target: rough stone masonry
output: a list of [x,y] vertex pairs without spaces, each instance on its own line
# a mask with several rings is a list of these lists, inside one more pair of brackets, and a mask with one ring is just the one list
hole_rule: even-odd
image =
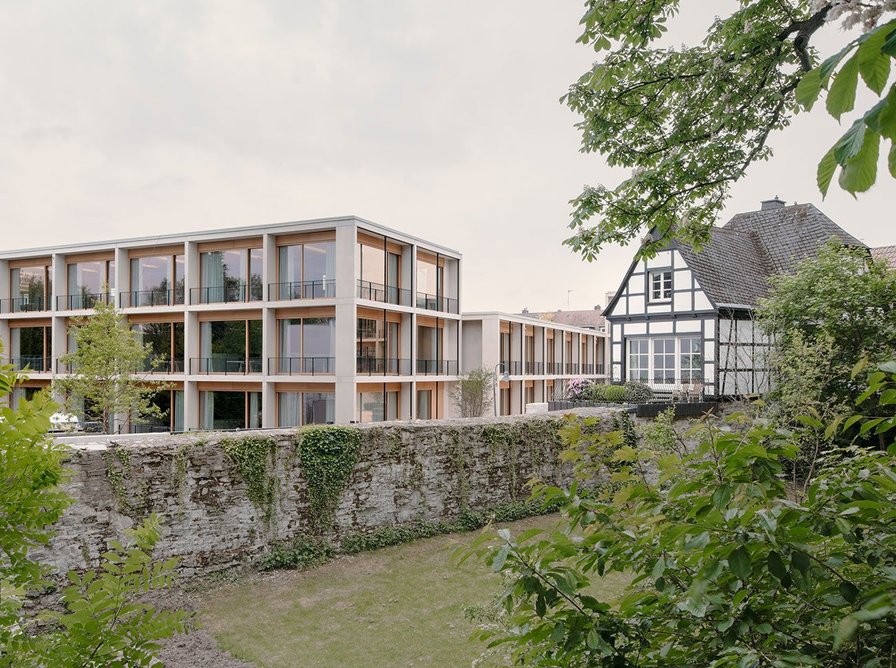
[[[246,563],[264,554],[273,543],[310,533],[308,491],[296,445],[296,429],[253,432],[67,438],[72,451],[68,465],[72,476],[66,487],[75,500],[56,527],[55,537],[41,558],[59,572],[94,566],[110,540],[123,538],[124,531],[150,513],[158,513],[164,522],[164,532],[154,554],[159,558],[178,557],[183,575],[198,575]],[[342,493],[335,514],[334,538],[353,532],[368,532],[381,527],[454,518],[464,508],[483,510],[528,496],[527,481],[534,476],[549,484],[568,484],[572,470],[557,458],[563,447],[558,433],[564,418],[553,415],[358,426],[361,437],[357,463]],[[266,467],[276,493],[268,516],[247,497],[247,482],[220,444],[226,440],[254,436],[272,437],[277,443]],[[608,416],[609,410],[588,410],[591,415]]]

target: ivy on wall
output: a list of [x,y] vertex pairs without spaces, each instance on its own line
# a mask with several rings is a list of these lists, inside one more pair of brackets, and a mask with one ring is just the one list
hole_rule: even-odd
[[278,481],[276,476],[268,472],[268,461],[273,466],[274,455],[276,448],[276,440],[271,437],[250,436],[246,438],[221,440],[220,446],[234,465],[247,484],[247,497],[261,511],[266,522],[273,516],[274,503]]
[[351,427],[327,426],[325,427],[308,427],[300,430],[296,437],[296,445],[299,453],[300,463],[306,480],[310,508],[309,523],[313,531],[319,534],[328,532],[332,527],[339,501],[356,465],[361,438],[360,430]]

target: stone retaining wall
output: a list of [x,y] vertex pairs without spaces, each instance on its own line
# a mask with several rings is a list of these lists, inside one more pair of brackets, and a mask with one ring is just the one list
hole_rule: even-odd
[[[55,536],[43,559],[59,572],[93,566],[109,542],[150,512],[161,515],[165,533],[154,553],[160,557],[179,557],[183,574],[194,575],[235,566],[263,555],[272,543],[310,532],[308,490],[296,444],[297,430],[96,438],[75,442],[69,464],[73,474],[67,488],[75,500],[57,526]],[[562,448],[557,432],[563,420],[558,415],[508,418],[389,424],[385,426],[360,426],[360,447],[357,462],[337,506],[332,537],[415,521],[455,518],[464,507],[479,511],[528,496],[524,483],[534,476],[553,484],[569,483],[570,469],[556,457]],[[247,496],[247,484],[234,462],[221,447],[222,440],[259,437],[274,438],[267,474],[274,484],[274,501],[267,510],[256,506]]]

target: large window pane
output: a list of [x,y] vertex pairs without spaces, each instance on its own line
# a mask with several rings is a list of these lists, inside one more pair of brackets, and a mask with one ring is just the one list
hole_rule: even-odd
[[379,285],[384,285],[385,277],[385,253],[383,249],[378,248],[361,243],[360,261],[361,261],[360,273],[362,281]]
[[425,261],[418,260],[417,265],[417,291],[432,296],[436,296],[439,294],[438,285],[438,274],[436,265]]
[[653,381],[659,383],[663,383],[670,384],[675,382],[675,338],[661,338],[653,340]]
[[263,291],[263,258],[262,249],[250,249],[249,254],[248,298],[249,301],[257,301],[262,299]]
[[303,356],[307,358],[327,358],[335,356],[335,318],[306,318],[303,322]]
[[170,286],[171,268],[171,256],[153,256],[149,257],[135,258],[131,260],[131,289],[133,293],[130,305],[139,306],[165,304],[169,303],[168,291]]
[[172,358],[171,341],[171,323],[138,323],[131,327],[142,344],[151,346],[151,354],[145,361],[141,371],[163,371],[169,368],[169,363]]
[[303,424],[332,424],[335,420],[335,393],[311,393],[307,392],[303,394]]
[[45,266],[39,265],[12,269],[10,273],[11,285],[11,297],[18,300],[13,306],[12,311],[20,311],[43,310],[47,308],[47,297],[49,293],[45,285],[47,273]]
[[185,255],[176,255],[174,258],[174,273],[173,304],[183,304],[185,300]]
[[335,280],[335,242],[317,242],[304,244],[304,269],[303,280],[307,282],[311,281],[320,283],[325,286],[330,282]]
[[246,427],[246,392],[208,391],[200,392],[201,415],[200,426],[204,429],[241,429]]

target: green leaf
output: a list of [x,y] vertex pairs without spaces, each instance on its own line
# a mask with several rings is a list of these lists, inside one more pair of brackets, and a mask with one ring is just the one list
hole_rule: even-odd
[[864,137],[867,127],[863,119],[858,119],[842,137],[837,142],[833,148],[837,164],[844,165],[861,150],[864,141]]
[[796,101],[808,111],[812,108],[820,93],[822,86],[821,78],[819,69],[815,68],[804,75],[800,80],[795,90],[795,95]]
[[839,592],[848,603],[852,604],[857,600],[859,593],[858,588],[850,582],[846,581],[842,581],[839,586]]
[[769,571],[773,576],[779,580],[783,580],[788,574],[787,568],[782,559],[779,553],[775,551],[771,551],[768,556],[767,562]]
[[868,34],[864,40],[859,44],[856,54],[860,74],[868,87],[876,93],[880,94],[889,77],[890,69],[890,57],[881,51],[889,31],[888,26],[883,26]]
[[876,181],[880,144],[880,135],[869,128],[864,134],[864,140],[860,150],[854,157],[849,160],[840,173],[839,182],[843,189],[853,194],[867,191]]
[[837,162],[835,155],[834,148],[831,148],[825,155],[819,163],[817,169],[817,185],[824,198],[828,192],[829,186],[837,167]]
[[888,167],[891,174],[896,179],[896,144],[893,144],[889,152],[888,157]]
[[839,120],[842,114],[852,110],[855,102],[858,77],[858,60],[855,55],[846,61],[833,80],[826,101],[826,107],[829,113]]
[[743,545],[735,549],[729,554],[728,559],[729,567],[732,573],[740,580],[745,580],[750,574],[752,570],[751,560],[749,552]]
[[842,619],[835,634],[834,643],[834,649],[838,650],[847,642],[853,638],[858,628],[859,622],[851,615]]

